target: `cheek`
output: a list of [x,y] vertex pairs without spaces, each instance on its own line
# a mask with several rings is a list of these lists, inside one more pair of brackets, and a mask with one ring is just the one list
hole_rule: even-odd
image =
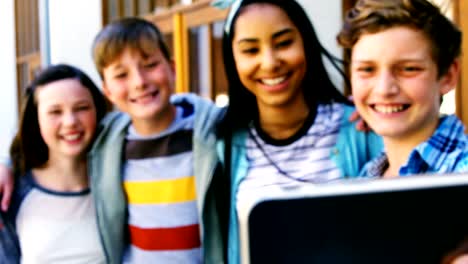
[[423,102],[421,103],[429,102],[433,102],[438,104],[441,96],[439,92],[438,87],[434,85],[434,82],[430,80],[417,79],[406,82],[404,88],[405,94],[413,100],[417,102]]
[[97,120],[96,117],[96,112],[94,111],[90,112],[81,114],[80,117],[81,123],[86,127],[88,131],[92,132],[94,134],[96,127],[97,123],[96,125]]
[[254,58],[247,58],[241,54],[234,54],[234,56],[235,66],[240,79],[245,80],[248,76],[252,72],[254,68],[256,63]]
[[293,65],[297,66],[298,67],[304,67],[305,70],[306,63],[305,54],[302,50],[303,49],[299,49],[295,48],[297,49],[291,49],[289,50],[285,53],[281,55],[281,57],[288,61]]
[[166,68],[162,68],[156,72],[155,73],[153,77],[154,79],[152,80],[156,83],[166,85],[173,85],[175,82],[175,76],[171,69],[167,67],[168,68],[164,67]]
[[105,96],[113,103],[115,104],[119,103],[119,100],[127,95],[124,87],[125,85],[121,83],[123,82],[110,81],[112,82],[107,82],[106,85],[108,87],[104,92]]
[[370,91],[370,86],[369,88],[370,83],[368,80],[364,80],[358,77],[352,77],[351,80],[352,94],[354,101],[356,104],[363,100],[367,96]]
[[51,140],[52,136],[53,138],[55,134],[55,129],[56,125],[54,121],[49,118],[44,116],[39,113],[38,118],[39,127],[41,135],[45,143],[46,141],[47,145]]
[[237,73],[239,77],[244,86],[248,86],[248,82],[250,81],[250,75],[251,77],[253,73],[254,75],[254,66],[251,64],[253,63],[245,62],[236,63],[236,65]]

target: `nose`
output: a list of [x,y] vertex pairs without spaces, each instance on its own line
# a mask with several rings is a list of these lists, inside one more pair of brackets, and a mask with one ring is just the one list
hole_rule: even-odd
[[392,71],[387,70],[383,70],[378,74],[375,86],[375,90],[379,93],[383,95],[388,96],[393,95],[397,93],[399,89],[398,85],[398,81],[395,77]]
[[133,87],[135,87],[137,89],[143,89],[145,88],[147,83],[146,79],[146,75],[144,70],[142,69],[136,69],[133,74],[132,79]]
[[261,60],[262,69],[270,71],[275,71],[278,67],[280,63],[280,61],[278,57],[278,54],[271,48],[265,48],[263,52],[261,58],[262,62]]
[[78,123],[77,122],[78,120],[77,113],[76,113],[72,111],[69,112],[64,114],[63,120],[63,124],[66,126],[73,126]]

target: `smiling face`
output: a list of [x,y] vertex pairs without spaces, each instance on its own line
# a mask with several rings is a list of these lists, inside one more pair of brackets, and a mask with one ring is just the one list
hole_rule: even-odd
[[234,26],[234,36],[232,42],[232,46],[237,72],[242,83],[249,91],[255,95],[260,112],[270,108],[281,108],[295,105],[299,102],[304,105],[304,99],[301,85],[306,71],[306,61],[302,38],[297,28],[282,9],[274,5],[264,4],[252,4],[244,8],[237,19]]
[[351,78],[354,101],[361,115],[375,132],[388,139],[403,140],[417,144],[427,139],[434,131],[438,124],[440,101],[441,96],[451,90],[456,82],[456,63],[449,69],[448,73],[438,78],[438,69],[431,55],[431,48],[430,43],[421,32],[407,27],[399,26],[375,33],[362,35],[353,47],[351,58]]
[[132,119],[132,123],[138,132],[140,127],[146,127],[150,124],[156,123],[161,119],[166,119],[167,116],[171,116],[172,106],[169,100],[174,90],[175,80],[175,74],[173,64],[165,58],[160,49],[156,49],[153,53],[144,58],[140,52],[127,48],[116,60],[108,65],[103,69],[104,93],[112,103],[114,103],[120,110],[129,114]]
[[39,126],[41,135],[49,150],[49,160],[61,157],[79,158],[84,156],[87,148],[92,140],[96,127],[96,109],[90,91],[77,80],[73,79],[64,79],[41,86],[37,88],[35,97],[37,104]]

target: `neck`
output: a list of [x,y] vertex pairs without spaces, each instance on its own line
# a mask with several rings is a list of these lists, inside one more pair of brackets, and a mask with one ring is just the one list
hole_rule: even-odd
[[142,136],[147,136],[157,134],[167,129],[172,123],[175,118],[176,112],[176,108],[174,105],[170,105],[167,109],[158,114],[158,116],[153,118],[147,119],[141,120],[143,119],[138,119],[132,118],[132,124],[138,134]]
[[273,107],[266,109],[259,109],[259,124],[262,130],[269,135],[272,139],[286,139],[292,136],[300,130],[307,118],[310,110],[304,101],[300,101],[302,103],[293,105],[290,107]]
[[400,168],[407,162],[409,155],[411,152],[412,148],[408,148],[407,146],[402,146],[387,144],[385,144],[385,149],[389,164],[387,169],[385,171],[383,177],[386,178],[398,177]]
[[51,190],[67,192],[68,191],[82,191],[88,187],[87,163],[85,158],[77,159],[54,159],[50,158],[45,165],[39,168],[33,168],[33,174],[36,181],[40,185]]

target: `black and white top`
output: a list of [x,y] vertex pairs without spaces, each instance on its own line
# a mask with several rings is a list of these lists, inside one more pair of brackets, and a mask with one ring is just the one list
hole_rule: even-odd
[[247,158],[249,165],[247,175],[240,184],[237,194],[237,201],[240,205],[242,199],[261,196],[265,196],[279,188],[293,188],[305,184],[327,182],[341,177],[340,170],[330,157],[332,149],[336,144],[340,125],[344,112],[343,105],[338,104],[319,105],[316,115],[308,118],[301,129],[293,136],[284,140],[275,140],[253,126],[250,129],[247,141]]

